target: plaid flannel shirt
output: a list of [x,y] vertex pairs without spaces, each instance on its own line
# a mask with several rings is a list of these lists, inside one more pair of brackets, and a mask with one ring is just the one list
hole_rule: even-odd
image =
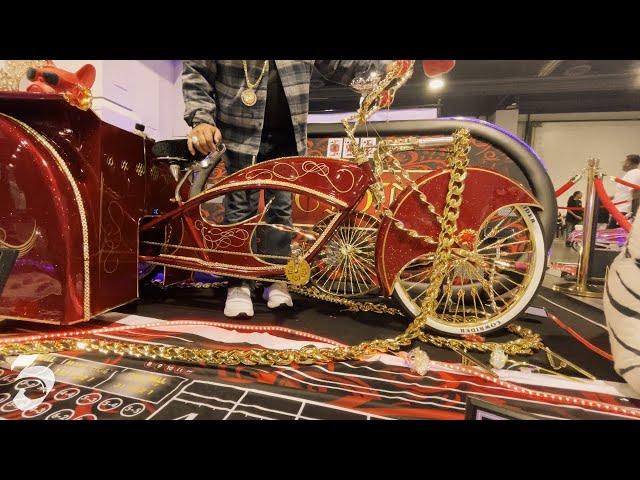
[[[184,120],[192,127],[205,122],[216,126],[222,131],[223,141],[230,150],[243,154],[257,155],[259,149],[264,121],[267,90],[268,69],[256,89],[257,101],[254,106],[248,107],[243,104],[240,97],[241,92],[247,87],[242,60],[189,60],[183,62],[182,84],[185,107]],[[312,71],[314,67],[329,80],[348,85],[357,74],[367,72],[373,69],[381,71],[388,62],[369,60],[274,60],[288,101],[298,152],[301,156],[306,153],[307,123],[309,104],[309,90]],[[254,83],[260,75],[264,60],[248,61],[249,80]]]

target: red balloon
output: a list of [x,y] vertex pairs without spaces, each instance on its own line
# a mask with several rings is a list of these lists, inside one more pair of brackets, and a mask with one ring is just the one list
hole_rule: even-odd
[[422,63],[424,72],[426,76],[430,78],[439,76],[447,73],[453,69],[456,63],[456,60],[423,60]]

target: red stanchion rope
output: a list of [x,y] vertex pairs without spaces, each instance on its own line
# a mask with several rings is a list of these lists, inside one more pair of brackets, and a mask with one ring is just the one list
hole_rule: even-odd
[[594,345],[587,340],[561,321],[559,318],[550,312],[547,312],[547,316],[559,327],[567,332],[582,344],[598,355],[610,361],[613,361],[613,356],[609,353],[605,351]]
[[[584,207],[556,207],[560,210],[576,211],[580,211],[584,210]],[[614,205],[618,205],[626,203],[629,203],[626,201],[619,201],[621,202],[616,202],[612,204]]]
[[578,174],[573,177],[563,185],[555,191],[555,196],[558,197],[560,196],[568,190],[578,182],[582,176],[582,174]]
[[621,212],[617,209],[612,201],[607,194],[605,188],[603,184],[602,179],[598,178],[594,178],[594,184],[597,193],[600,199],[601,204],[607,209],[612,216],[618,223],[618,224],[628,232],[630,232],[631,228],[631,224]]
[[640,190],[640,185],[631,183],[617,177],[610,176],[611,179],[617,183],[629,187],[633,189]]

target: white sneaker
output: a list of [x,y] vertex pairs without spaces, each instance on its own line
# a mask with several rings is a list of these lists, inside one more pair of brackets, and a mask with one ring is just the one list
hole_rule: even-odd
[[252,317],[254,314],[253,306],[251,298],[251,292],[249,286],[242,286],[238,287],[232,287],[228,288],[224,311],[224,315],[228,317],[237,317],[241,316]]
[[269,287],[264,289],[263,295],[263,299],[267,302],[267,306],[272,309],[284,306],[292,307],[293,305],[292,299],[288,291],[287,285],[284,283],[274,283]]

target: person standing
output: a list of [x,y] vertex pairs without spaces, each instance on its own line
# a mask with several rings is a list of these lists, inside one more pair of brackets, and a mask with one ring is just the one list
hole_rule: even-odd
[[[307,124],[311,75],[315,67],[326,79],[348,85],[357,75],[378,72],[382,74],[390,62],[370,60],[188,60],[183,62],[182,82],[185,105],[184,119],[192,128],[188,136],[188,147],[192,154],[197,150],[204,154],[211,152],[223,139],[227,148],[225,163],[227,174],[231,174],[252,164],[280,157],[302,155],[306,154]],[[249,190],[226,194],[224,201],[225,212],[224,223],[229,224],[241,222],[257,214],[259,190]],[[251,297],[251,283],[240,279],[230,279],[224,313],[228,317],[253,316],[254,312]],[[266,224],[291,226],[291,193],[283,191],[265,190],[265,204],[272,202],[265,216]],[[289,256],[291,252],[291,233],[268,227],[262,227],[263,234],[257,253],[278,256]],[[262,294],[269,308],[294,305],[285,283],[275,283]]]
[[576,225],[582,222],[583,216],[582,205],[581,200],[582,196],[582,192],[576,190],[570,197],[567,203],[567,212],[565,220],[566,226],[566,246],[570,246],[569,236],[574,230]]
[[[638,211],[638,203],[640,200],[640,190],[634,189],[620,184],[616,184],[616,192],[613,200],[617,209],[629,218],[632,213]],[[633,184],[640,185],[640,155],[634,154],[629,154],[625,159],[623,163],[622,169],[625,173],[622,180]],[[618,222],[611,216],[609,222],[608,228],[619,228]]]

